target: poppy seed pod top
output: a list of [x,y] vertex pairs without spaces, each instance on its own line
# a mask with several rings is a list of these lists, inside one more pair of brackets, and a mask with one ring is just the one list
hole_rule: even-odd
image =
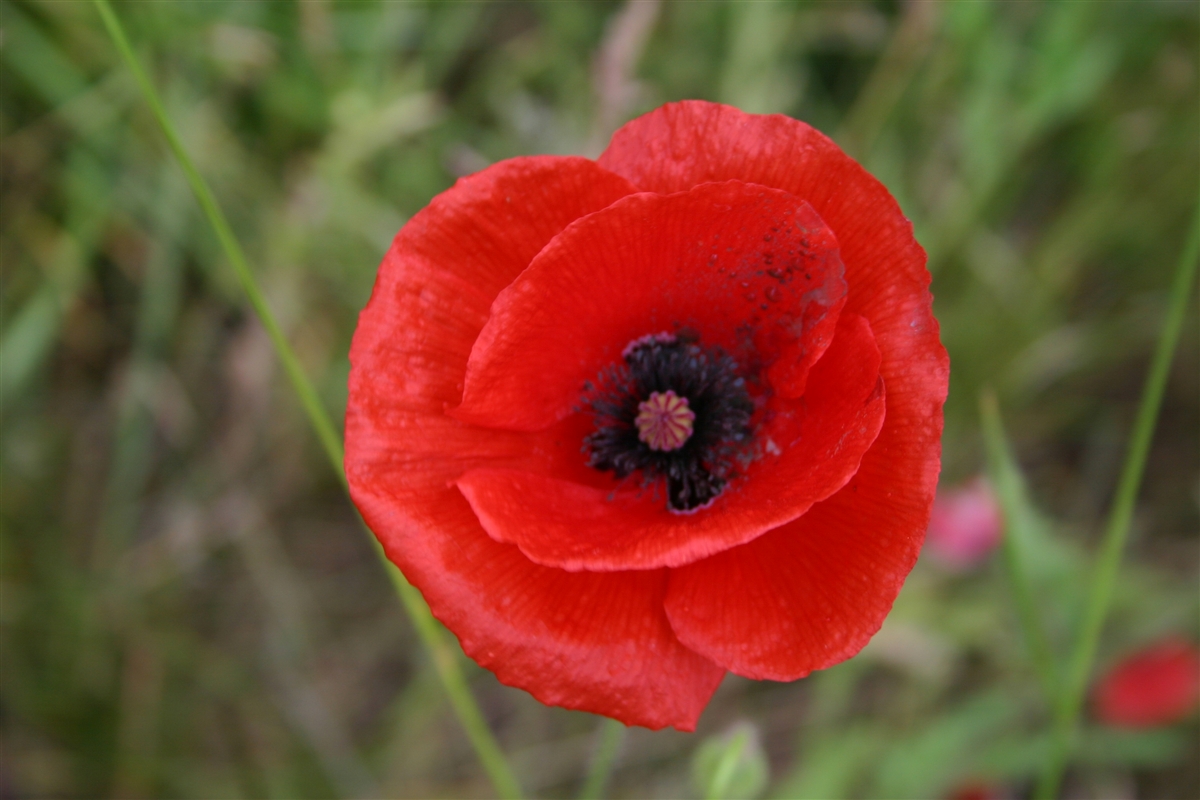
[[853,656],[878,629],[920,550],[937,481],[948,364],[931,308],[924,254],[888,191],[819,132],[789,117],[748,115],[728,106],[691,101],[667,105],[622,127],[599,160],[547,156],[507,160],[460,181],[405,224],[385,257],[352,344],[346,467],[354,501],[388,553],[474,660],[546,703],[605,714],[630,724],[691,730],[724,673],[789,681]]
[[695,413],[690,409],[687,399],[679,396],[669,389],[665,392],[651,392],[648,399],[639,403],[635,424],[638,430],[639,439],[653,450],[667,452],[677,450],[685,444],[693,432]]

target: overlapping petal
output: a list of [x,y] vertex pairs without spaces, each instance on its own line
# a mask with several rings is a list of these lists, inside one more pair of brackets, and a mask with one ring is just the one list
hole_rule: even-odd
[[670,195],[637,193],[574,223],[548,244],[527,269],[499,295],[469,361],[462,405],[452,412],[460,419],[491,427],[530,430],[545,428],[578,409],[585,384],[617,361],[626,345],[644,335],[691,329],[708,345],[718,345],[745,364],[771,357],[771,363],[752,366],[774,368],[772,383],[792,397],[802,394],[807,372],[829,345],[846,292],[836,241],[826,226],[804,201],[776,189],[731,180],[703,185]]
[[[912,237],[911,226],[886,188],[818,131],[788,117],[749,115],[727,106],[692,101],[667,105],[630,123],[616,133],[599,162],[645,191],[674,192],[698,183],[734,178],[779,188],[809,202],[838,238],[848,289],[846,311],[868,319],[882,355],[880,371],[888,391],[884,427],[849,484],[795,522],[754,541],[674,572],[666,606],[675,628],[686,643],[738,673],[754,677],[793,678],[845,658],[860,649],[880,625],[919,552],[940,469],[941,411],[948,385],[948,361],[932,314],[924,252]],[[737,603],[743,627],[713,617]],[[719,575],[725,593],[700,595],[699,586]],[[764,586],[779,587],[779,598],[763,590]],[[808,584],[796,576],[807,574],[816,582]]]
[[[757,436],[763,449],[724,495],[702,513],[684,517],[669,512],[662,496],[631,481],[619,486],[597,471],[581,483],[561,475],[559,464],[543,472],[485,469],[468,472],[458,483],[487,530],[496,540],[516,543],[537,563],[573,570],[644,569],[682,564],[751,539],[797,516],[844,484],[878,431],[884,409],[874,373],[854,375],[849,384],[815,396],[833,398],[825,403],[788,399],[802,392],[811,365],[828,348],[846,292],[834,237],[806,204],[783,192],[736,181],[703,185],[674,195],[635,194],[574,223],[555,238],[497,300],[468,366],[463,405],[451,413],[478,424],[519,429],[544,427],[577,410],[586,383],[619,358],[629,341],[660,331],[690,330],[771,378],[758,388],[764,406]],[[878,354],[867,327],[857,339],[847,332],[844,357],[877,366]],[[840,381],[849,374],[827,366],[830,381]]]
[[832,345],[812,369],[804,401],[778,401],[775,415],[758,433],[767,448],[710,508],[684,516],[668,511],[661,495],[635,488],[589,486],[563,479],[554,474],[508,469],[472,469],[457,481],[488,533],[498,540],[515,543],[534,562],[563,569],[609,571],[684,565],[751,540],[795,518],[842,487],[856,471],[863,454],[877,436],[884,420],[885,392],[878,371],[881,356],[864,318],[852,314],[842,318]]
[[630,193],[629,185],[584,159],[536,158],[510,160],[462,181],[436,199],[401,230],[380,269],[371,300],[362,314],[352,347],[346,466],[354,501],[394,562],[423,594],[435,615],[457,635],[466,653],[507,683],[526,689],[544,702],[617,716],[632,724],[690,729],[724,672],[682,646],[671,631],[662,608],[666,572],[580,574],[537,567],[517,550],[488,538],[453,481],[469,468],[521,463],[531,449],[528,436],[473,427],[446,416],[445,408],[459,401],[467,359],[496,295],[520,273],[539,250],[567,224]]

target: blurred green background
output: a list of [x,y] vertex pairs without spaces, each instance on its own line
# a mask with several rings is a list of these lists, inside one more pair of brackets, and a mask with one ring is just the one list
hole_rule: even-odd
[[[1195,2],[321,2],[175,2],[115,3],[190,150],[224,207],[288,336],[337,419],[345,404],[348,344],[383,252],[402,223],[457,178],[503,158],[530,153],[599,153],[615,126],[666,101],[697,97],[800,118],[828,133],[891,188],[929,252],[936,311],[953,364],[942,483],[950,487],[982,471],[977,396],[992,385],[1046,526],[1038,541],[1040,609],[1062,652],[1122,460],[1133,415],[1200,182],[1200,12]],[[492,792],[400,607],[181,174],[91,3],[3,0],[0,4],[0,271],[2,276],[0,797],[474,797]],[[735,791],[773,797],[948,797],[976,786],[1004,798],[1029,794],[1047,720],[998,557],[964,573],[921,559],[881,633],[857,659],[790,685],[726,679],[693,735],[632,729],[621,744],[609,790],[619,797],[691,797],[721,734],[743,731],[754,766]],[[1176,358],[1097,668],[1168,632],[1195,638],[1200,624],[1200,344],[1193,304]],[[1088,720],[1064,792],[1075,798],[1200,797],[1200,725],[1191,721],[1145,732],[1118,731]],[[573,796],[597,743],[598,717],[544,707],[467,662],[472,688],[530,795]]]

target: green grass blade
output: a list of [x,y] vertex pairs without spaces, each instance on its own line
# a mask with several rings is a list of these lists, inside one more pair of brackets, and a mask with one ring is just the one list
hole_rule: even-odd
[[750,722],[736,723],[726,733],[707,738],[694,750],[692,762],[693,783],[698,791],[708,800],[730,800],[735,797],[747,800],[758,797],[769,782],[769,764],[758,738],[757,730]]
[[418,634],[429,651],[440,679],[455,711],[498,795],[506,800],[516,800],[523,796],[513,772],[484,718],[468,687],[456,653],[447,645],[445,635],[419,592],[405,578],[398,568],[389,561],[374,536],[369,535]]
[[733,780],[738,763],[748,743],[749,734],[745,731],[739,731],[734,735],[720,755],[705,794],[706,800],[721,800],[726,797],[726,793]]
[[617,720],[605,719],[601,724],[599,742],[583,786],[578,796],[580,800],[599,800],[604,794],[614,763],[616,755],[626,731],[626,726]]
[[3,9],[4,25],[6,35],[2,55],[4,62],[18,75],[28,83],[47,104],[58,107],[70,99],[85,92],[88,87],[87,80],[77,66],[64,56],[59,47],[45,36],[39,27],[31,21],[17,4],[6,3]]
[[[156,92],[132,48],[119,21],[106,0],[93,0],[107,30],[138,84],[234,270],[251,305],[266,330],[325,453],[344,487],[348,489],[343,464],[343,446],[331,421],[270,309],[250,269],[244,254],[214,196],[185,149]],[[388,560],[374,536],[369,536],[389,575],[423,643],[430,652],[439,676],[458,717],[499,795],[506,798],[521,797],[520,790],[512,771],[470,692],[456,656],[419,593]]]
[[321,444],[330,460],[337,464],[337,472],[344,485],[346,480],[342,466],[343,458],[340,440],[316,393],[271,311],[249,267],[248,262],[226,218],[207,184],[194,165],[168,116],[155,88],[142,68],[126,37],[118,19],[106,0],[94,0],[106,27],[118,50],[136,79],[143,94],[215,233],[253,309],[266,330],[275,350]]
[[1190,231],[1179,262],[1170,294],[1170,304],[1142,395],[1131,438],[1130,447],[1118,481],[1115,496],[1089,591],[1082,621],[1055,710],[1050,750],[1037,786],[1036,797],[1048,800],[1056,795],[1066,766],[1099,640],[1110,605],[1114,586],[1128,536],[1130,523],[1171,365],[1191,295],[1191,288],[1200,255],[1200,208],[1199,204],[1193,213]]
[[47,359],[58,335],[63,314],[58,290],[48,281],[21,307],[0,335],[0,362],[5,366],[0,372],[0,413],[9,408],[36,371]]
[[934,45],[941,21],[941,11],[935,3],[912,3],[904,6],[900,21],[867,80],[842,122],[834,138],[852,156],[864,163],[869,161],[873,145]]
[[1018,616],[1029,654],[1039,678],[1047,703],[1053,704],[1057,695],[1058,677],[1054,659],[1034,595],[1028,568],[1028,557],[1022,544],[1029,539],[1031,527],[1036,524],[1021,474],[1011,451],[999,413],[998,403],[993,392],[986,390],[980,396],[980,411],[990,479],[1001,507],[1004,520],[1002,551],[1004,564],[1016,602]]

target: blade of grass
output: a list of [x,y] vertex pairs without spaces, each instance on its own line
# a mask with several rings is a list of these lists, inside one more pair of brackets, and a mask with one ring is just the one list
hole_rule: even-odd
[[1056,796],[1066,766],[1099,640],[1110,605],[1115,582],[1127,540],[1134,507],[1170,369],[1191,295],[1191,288],[1200,255],[1200,207],[1193,211],[1190,231],[1179,262],[1170,292],[1170,303],[1162,331],[1144,387],[1126,459],[1121,472],[1089,592],[1080,628],[1054,712],[1051,745],[1034,795],[1043,800]]
[[491,732],[468,687],[455,652],[448,646],[443,632],[420,593],[387,558],[374,536],[369,534],[370,540],[374,545],[409,616],[420,637],[428,649],[450,701],[498,795],[503,798],[521,798],[522,794],[516,779],[502,751]]
[[[87,144],[74,146],[66,155],[66,183],[73,188],[68,192],[67,216],[45,261],[38,263],[47,279],[9,321],[0,337],[0,417],[4,416],[20,399],[51,354],[61,334],[64,319],[86,284],[88,276],[87,266],[103,232],[107,208],[95,198],[109,196],[114,187],[101,157],[90,151],[98,143],[95,135]],[[26,246],[32,254],[41,250],[30,242]]]
[[[136,79],[141,90],[217,237],[253,309],[268,333],[276,352],[331,465],[348,492],[348,486],[343,467],[344,454],[341,442],[330,419],[268,306],[236,238],[209,187],[193,163],[130,44],[119,20],[106,0],[93,0],[107,30],[121,56]],[[521,793],[513,773],[471,694],[456,656],[420,594],[387,558],[375,537],[369,534],[369,539],[382,562],[423,643],[429,651],[451,703],[496,791],[503,798],[518,798]]]
[[6,3],[3,10],[6,40],[2,56],[6,64],[32,87],[49,105],[57,107],[88,90],[88,83],[83,73],[35,23],[31,21],[17,4]]
[[0,416],[9,408],[38,369],[48,358],[61,326],[62,310],[58,289],[48,280],[16,313],[0,335],[0,361],[5,367],[0,373]]
[[606,719],[601,722],[599,733],[599,742],[584,783],[578,795],[579,800],[599,800],[604,794],[614,763],[617,752],[626,732],[626,726],[617,720]]
[[[133,538],[141,510],[141,502],[151,470],[155,426],[151,398],[159,392],[165,365],[163,360],[179,309],[183,277],[183,255],[177,244],[190,203],[186,187],[170,164],[163,164],[154,194],[150,249],[140,290],[138,313],[130,357],[117,406],[113,448],[97,535],[92,544],[92,562],[98,573],[106,573]],[[118,580],[105,590],[123,591],[128,585]]]
[[861,162],[866,162],[869,158],[873,144],[933,45],[938,29],[941,11],[936,3],[925,0],[915,0],[904,5],[900,22],[834,137],[846,151]]
[[1056,666],[1034,597],[1032,583],[1026,567],[1028,557],[1022,550],[1022,542],[1028,538],[1027,532],[1035,522],[1022,477],[1011,451],[1000,416],[997,399],[991,389],[985,389],[980,398],[980,412],[987,456],[989,477],[998,497],[1004,520],[1002,547],[1003,561],[1015,598],[1018,616],[1029,654],[1039,678],[1047,703],[1053,704],[1057,696],[1058,678]]
[[132,49],[119,21],[106,0],[93,0],[118,50],[136,79],[146,101],[153,113],[219,241],[253,309],[265,328],[326,454],[337,466],[337,472],[344,485],[346,480],[342,466],[341,444],[328,415],[324,412],[316,393],[268,306],[236,238],[210,189],[190,159],[154,88]]
[[720,755],[717,764],[705,793],[706,800],[721,800],[727,797],[727,792],[735,776],[738,763],[749,742],[750,733],[746,730],[739,730],[734,735]]

